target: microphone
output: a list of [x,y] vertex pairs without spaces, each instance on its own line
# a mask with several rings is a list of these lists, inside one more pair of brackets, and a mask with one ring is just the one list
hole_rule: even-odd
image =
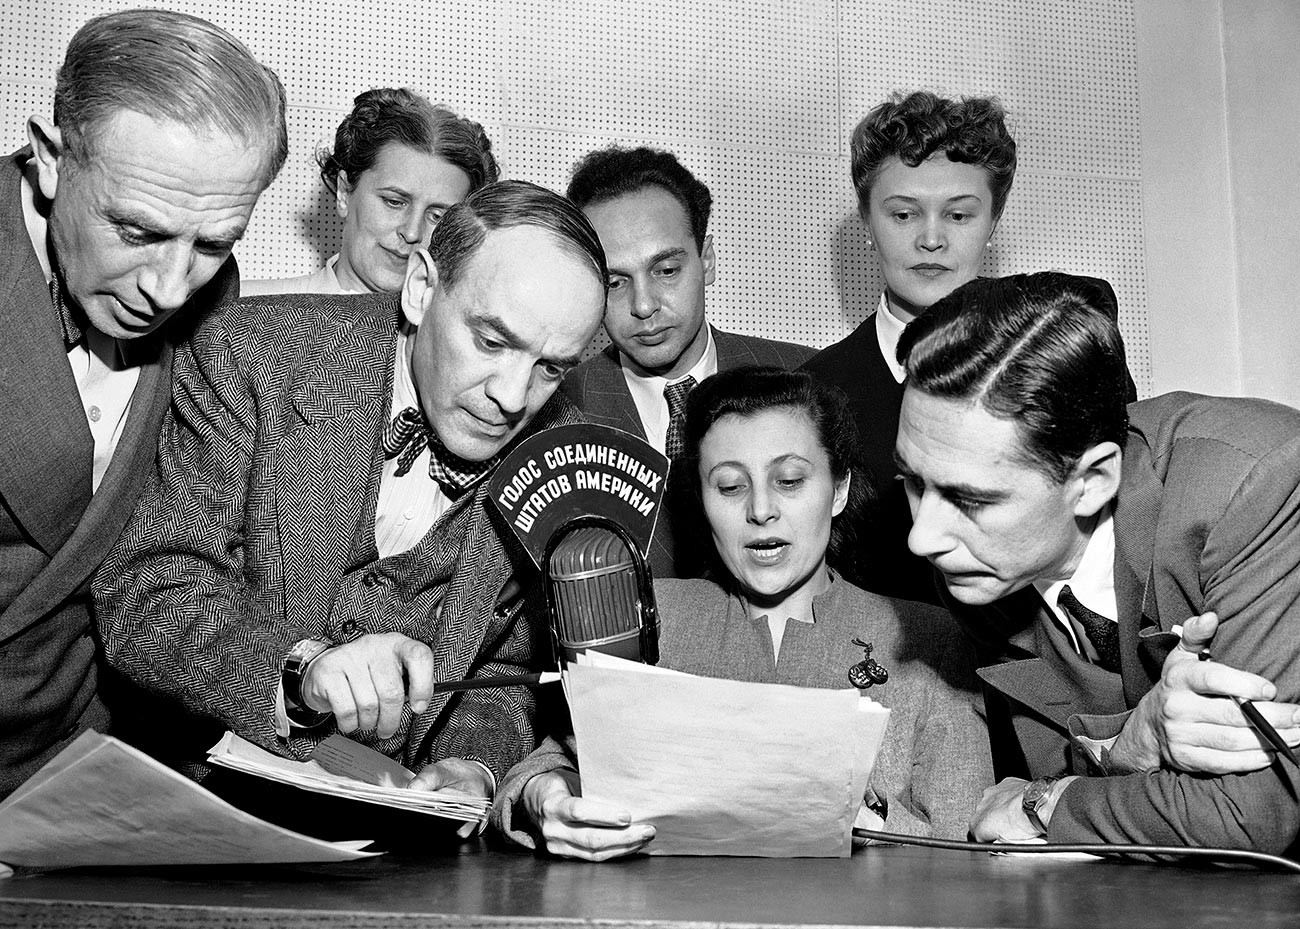
[[543,569],[553,649],[557,663],[562,667],[575,658],[577,652],[589,649],[629,660],[655,665],[659,658],[659,625],[651,575],[643,554],[626,529],[605,516],[586,514],[570,520],[552,534],[546,546]]
[[638,437],[611,427],[577,422],[542,430],[524,439],[507,454],[488,481],[489,494],[501,516],[542,574],[553,657],[561,669],[580,651],[590,649],[629,660],[656,664],[659,657],[658,620],[652,581],[645,557],[664,498],[670,462],[667,457]]

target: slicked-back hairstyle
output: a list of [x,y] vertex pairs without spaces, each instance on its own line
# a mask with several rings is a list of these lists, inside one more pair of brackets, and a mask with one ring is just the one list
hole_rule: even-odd
[[851,478],[848,499],[844,510],[832,519],[827,562],[842,574],[855,578],[854,562],[857,550],[857,529],[873,495],[859,456],[858,435],[847,397],[838,389],[819,381],[807,372],[773,367],[745,366],[720,372],[706,379],[688,394],[684,451],[697,501],[703,498],[699,473],[700,447],[710,428],[720,419],[731,414],[747,419],[767,410],[789,410],[806,416],[813,426],[821,446],[827,454],[835,481]]
[[534,226],[550,232],[560,246],[575,257],[588,262],[603,289],[608,281],[606,260],[596,232],[581,211],[568,199],[534,184],[518,180],[507,180],[484,186],[448,210],[431,235],[430,252],[438,272],[439,283],[444,291],[451,291],[463,275],[464,267],[492,230],[525,225]]
[[677,200],[686,212],[693,237],[699,249],[703,249],[713,200],[708,189],[669,152],[645,147],[626,149],[615,145],[589,153],[576,164],[566,192],[567,196],[581,208],[638,192],[650,186],[659,187]]
[[863,219],[868,215],[870,190],[888,160],[896,156],[905,166],[916,167],[940,151],[954,162],[974,165],[983,169],[987,175],[993,200],[992,211],[995,221],[1001,216],[1014,179],[1016,167],[1016,145],[1005,124],[1005,111],[993,97],[946,98],[929,91],[916,91],[905,95],[898,92],[870,111],[853,130],[850,145],[852,178]]
[[60,128],[67,152],[74,163],[85,164],[94,157],[104,125],[119,111],[133,111],[156,120],[176,122],[197,133],[217,131],[263,151],[263,182],[269,185],[283,164],[288,150],[284,90],[274,72],[258,63],[245,46],[226,31],[202,19],[182,13],[152,9],[137,9],[108,14],[88,21],[72,38],[57,77],[54,104],[54,123]]
[[1017,422],[1024,462],[1061,484],[1086,450],[1106,440],[1124,446],[1130,385],[1121,335],[1105,306],[1110,297],[1103,281],[1053,271],[1000,278],[982,278],[969,282],[936,303],[905,330],[898,347],[898,358],[906,370],[906,386],[937,397],[978,402],[992,415]]
[[355,97],[353,109],[337,128],[333,149],[319,149],[317,156],[323,182],[332,193],[336,193],[339,174],[343,171],[354,187],[361,174],[372,167],[384,145],[394,143],[443,159],[468,175],[470,193],[498,180],[499,168],[486,133],[479,123],[458,116],[448,108],[430,103],[426,98],[407,88],[381,88],[367,91]]

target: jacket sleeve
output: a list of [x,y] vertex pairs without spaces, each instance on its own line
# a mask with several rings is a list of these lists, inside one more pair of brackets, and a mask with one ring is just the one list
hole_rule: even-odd
[[[1273,680],[1280,700],[1300,703],[1300,436],[1292,435],[1251,466],[1216,519],[1207,520],[1195,576],[1183,583],[1200,581],[1202,611],[1216,610],[1222,623],[1213,644],[1216,660]],[[1246,774],[1215,777],[1164,770],[1109,777],[1087,777],[1073,782],[1064,792],[1048,824],[1050,842],[1126,842],[1227,847],[1282,853],[1292,845],[1300,832],[1300,777],[1290,764],[1279,758],[1271,767]],[[1191,482],[1186,482],[1188,495],[1208,492]]]
[[525,785],[533,776],[561,769],[577,770],[576,749],[572,735],[562,737],[548,736],[538,748],[511,769],[500,783],[491,814],[491,822],[507,840],[530,849],[538,849],[538,833],[522,807],[522,795]]
[[244,541],[246,500],[258,427],[254,394],[241,372],[238,354],[218,313],[188,342],[176,349],[172,401],[160,434],[157,468],[128,526],[93,581],[97,618],[107,660],[123,673],[145,687],[176,697],[197,714],[215,717],[248,738],[273,749],[280,745],[274,732],[274,705],[281,663],[288,648],[311,632],[286,619],[281,604],[255,597],[245,575]]
[[994,783],[990,747],[970,645],[949,620],[933,638],[938,674],[929,684],[923,719],[913,750],[912,771],[912,793],[914,801],[927,816],[929,823],[928,836],[965,840],[973,812],[985,789]]

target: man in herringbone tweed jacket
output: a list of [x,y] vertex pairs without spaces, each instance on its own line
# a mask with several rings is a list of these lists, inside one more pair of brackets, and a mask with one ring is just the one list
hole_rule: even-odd
[[[520,672],[532,663],[535,623],[528,562],[488,504],[485,475],[505,447],[528,431],[577,419],[570,403],[551,394],[594,334],[603,308],[605,269],[600,245],[582,215],[563,198],[523,182],[506,182],[480,190],[445,216],[429,247],[412,255],[400,297],[287,296],[240,301],[215,314],[177,354],[173,401],[160,441],[157,476],[94,585],[106,655],[123,672],[272,749],[301,754],[335,727],[423,772],[416,785],[491,794],[493,780],[533,748],[533,696],[521,686],[431,696],[432,682]],[[395,428],[394,415],[405,410],[417,425],[414,431]]]

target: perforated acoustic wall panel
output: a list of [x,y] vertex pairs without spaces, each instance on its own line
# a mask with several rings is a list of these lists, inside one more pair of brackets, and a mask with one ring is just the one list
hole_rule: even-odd
[[[336,249],[342,228],[318,178],[314,158],[358,93],[377,86],[409,86],[485,124],[506,173],[562,190],[573,162],[593,148],[613,142],[669,147],[712,188],[718,276],[708,295],[709,316],[721,327],[824,346],[848,333],[875,305],[882,286],[858,217],[848,170],[847,139],[858,119],[892,91],[924,87],[951,94],[997,94],[1011,113],[1021,158],[1017,180],[983,269],[989,275],[1054,268],[1106,277],[1118,291],[1130,366],[1145,393],[1150,369],[1143,261],[1136,53],[1131,0],[498,0],[349,2],[339,0],[163,2],[157,4],[203,16],[233,31],[281,76],[289,95],[291,154],[283,172],[264,196],[237,254],[246,277],[299,275],[317,266]],[[0,0],[0,125],[17,148],[29,113],[49,111],[55,72],[68,38],[86,18],[126,5],[88,0]]]

